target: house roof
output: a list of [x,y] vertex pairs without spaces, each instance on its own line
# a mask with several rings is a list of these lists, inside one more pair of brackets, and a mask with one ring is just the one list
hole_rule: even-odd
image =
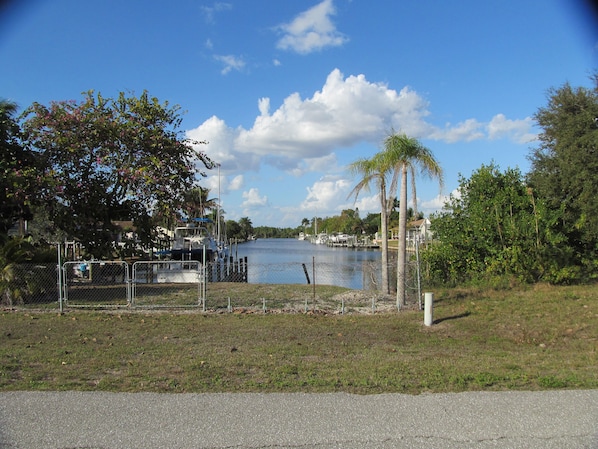
[[421,226],[425,221],[425,219],[418,219],[420,220],[411,221],[408,225],[409,228],[421,227]]
[[[421,228],[421,227],[424,223],[425,222],[429,223],[429,220],[426,218],[422,219],[421,219],[409,222],[407,225],[407,229]],[[396,225],[395,227],[391,228],[391,231],[395,231],[399,229]]]

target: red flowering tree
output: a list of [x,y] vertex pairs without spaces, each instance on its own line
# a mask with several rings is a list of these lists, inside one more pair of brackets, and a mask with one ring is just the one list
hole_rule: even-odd
[[191,142],[183,138],[179,127],[181,123],[178,106],[171,107],[145,92],[138,98],[121,93],[116,99],[104,98],[90,90],[81,102],[71,101],[54,102],[47,106],[35,103],[25,112],[22,127],[25,145],[35,151],[46,169],[50,184],[44,193],[49,216],[56,227],[82,242],[92,256],[100,258],[111,256],[115,230],[114,220],[133,219],[139,237],[145,245],[151,244],[154,217],[167,215],[178,209],[184,197],[184,193],[196,184],[198,175],[205,176],[203,169],[211,169],[214,165],[204,152],[194,149],[194,145],[206,142]]

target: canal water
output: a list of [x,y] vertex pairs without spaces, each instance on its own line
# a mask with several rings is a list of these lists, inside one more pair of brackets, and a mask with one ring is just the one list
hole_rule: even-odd
[[309,282],[319,284],[337,285],[354,289],[360,289],[365,288],[366,277],[371,275],[372,270],[379,271],[379,265],[381,258],[380,250],[373,249],[356,249],[313,244],[308,241],[302,241],[295,239],[260,239],[231,246],[231,254],[235,259],[247,257],[248,265],[248,283],[292,283],[305,284]]

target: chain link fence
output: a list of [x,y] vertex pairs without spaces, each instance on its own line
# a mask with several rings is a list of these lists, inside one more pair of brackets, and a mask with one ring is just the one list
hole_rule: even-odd
[[8,264],[0,273],[0,303],[4,306],[10,307],[17,306],[43,306],[56,307],[58,298],[59,280],[57,264],[41,264],[23,263],[21,264]]
[[203,265],[196,261],[142,261],[133,263],[132,270],[132,283],[131,306],[151,308],[160,307],[200,307],[205,308],[206,281],[207,275]]
[[124,307],[130,304],[131,299],[129,285],[129,265],[123,261],[83,261],[81,262],[67,262],[63,264],[62,300],[67,307]]
[[[185,307],[215,312],[300,312],[315,311],[335,313],[349,313],[356,312],[371,313],[397,310],[396,295],[381,293],[381,263],[369,261],[358,264],[320,263],[315,259],[310,263],[253,264],[248,260],[237,262],[234,270],[221,264],[209,264],[205,266],[195,261],[160,261],[127,263],[123,261],[81,261],[64,263],[59,271],[57,264],[12,264],[3,273],[0,281],[1,301],[3,306],[33,308],[177,308]],[[406,308],[422,308],[418,264],[414,259],[408,266]],[[389,282],[393,291],[396,284],[396,258],[391,258],[389,265]]]

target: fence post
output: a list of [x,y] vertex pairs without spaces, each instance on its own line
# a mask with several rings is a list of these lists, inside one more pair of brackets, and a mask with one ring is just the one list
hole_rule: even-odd
[[421,277],[420,268],[419,249],[419,245],[417,237],[415,239],[416,265],[416,271],[417,287],[417,291],[419,303],[419,307],[420,311],[422,309],[421,298]]
[[133,303],[132,294],[133,294],[132,289],[132,281],[131,277],[132,271],[132,266],[128,263],[125,262],[124,268],[125,270],[125,279],[126,287],[127,303],[128,307],[132,307],[133,306],[132,301]]
[[429,292],[425,292],[424,309],[424,324],[427,326],[431,326],[433,323],[433,293]]
[[130,307],[134,309],[137,290],[136,292],[137,272],[137,262],[133,262],[130,269],[131,269],[130,284]]
[[313,307],[315,311],[316,305],[316,283],[315,264],[315,256],[312,256],[312,269],[313,289]]
[[205,270],[205,265],[199,265],[201,272],[202,279],[201,283],[202,293],[202,309],[204,313],[206,311],[207,293],[207,274]]
[[62,274],[61,251],[61,245],[59,242],[57,245],[57,268],[58,280],[59,302],[59,310],[61,314],[63,311],[63,278]]

